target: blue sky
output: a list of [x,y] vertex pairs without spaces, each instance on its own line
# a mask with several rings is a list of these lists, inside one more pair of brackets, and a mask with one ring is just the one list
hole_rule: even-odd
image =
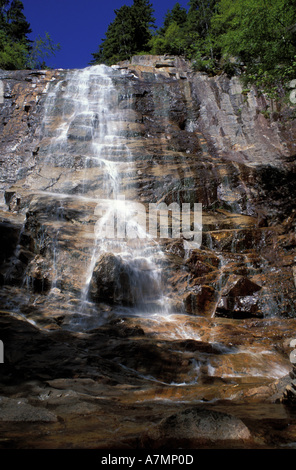
[[[134,0],[22,0],[24,7],[24,13],[31,26],[32,32],[30,39],[34,40],[38,35],[45,36],[45,32],[49,33],[54,43],[60,43],[62,49],[57,52],[55,56],[46,60],[47,65],[56,68],[82,68],[87,66],[92,58],[91,53],[96,51],[106,33],[108,26],[115,18],[114,10],[119,8],[124,5],[132,5]],[[188,0],[151,0],[155,11],[156,25],[161,27],[165,15],[168,9],[172,9],[177,2],[183,7],[188,8]]]

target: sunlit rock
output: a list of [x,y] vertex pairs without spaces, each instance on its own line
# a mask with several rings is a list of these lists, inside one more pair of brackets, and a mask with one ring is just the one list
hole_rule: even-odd
[[[89,447],[94,445],[88,429],[96,429],[96,446],[107,448],[121,446],[132,448],[147,431],[148,424],[160,423],[161,418],[175,415],[176,433],[165,424],[152,442],[157,446],[166,432],[174,444],[185,436],[185,443],[192,445],[182,411],[194,402],[227,408],[234,403],[251,424],[250,433],[259,435],[263,446],[273,445],[289,420],[276,403],[283,395],[288,403],[293,403],[295,377],[288,377],[292,368],[285,340],[295,334],[295,176],[296,126],[288,103],[281,103],[279,114],[268,119],[260,112],[273,102],[253,88],[245,95],[238,77],[212,77],[193,71],[189,62],[175,57],[138,56],[115,67],[97,66],[75,71],[1,72],[5,93],[0,115],[1,141],[0,261],[1,339],[4,345],[2,396],[29,400],[24,420],[35,414],[36,422],[52,408],[53,416],[59,416],[56,429],[31,428],[33,446],[43,445],[42,439],[65,439],[80,432],[77,442]],[[205,429],[219,440],[224,429],[233,444],[236,435],[248,436],[240,422],[218,415],[219,434],[215,434],[212,411],[199,421],[198,414],[189,417],[198,441]],[[190,237],[184,235],[181,218],[168,207],[173,203],[181,209],[183,204],[190,204],[193,224],[193,203],[202,203],[202,235],[199,246],[190,244]],[[167,214],[168,230],[162,233],[164,218],[155,220],[156,237],[149,232],[148,208],[151,203],[161,204]],[[13,412],[14,401],[3,401],[3,410]],[[180,234],[172,233],[179,223]],[[270,423],[274,434],[268,437]],[[290,430],[289,441],[296,442]],[[88,415],[87,430],[83,417]]]

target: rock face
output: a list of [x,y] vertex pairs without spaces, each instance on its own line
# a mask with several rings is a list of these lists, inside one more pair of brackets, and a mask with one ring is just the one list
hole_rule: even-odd
[[[116,68],[95,73],[83,72],[79,75],[64,71],[50,72],[4,74],[5,94],[2,146],[4,169],[2,187],[5,200],[1,235],[6,248],[1,273],[5,284],[26,284],[44,294],[57,286],[75,304],[79,292],[83,291],[90,275],[84,265],[91,265],[95,227],[98,220],[97,202],[103,197],[112,198],[119,191],[119,197],[145,204],[200,203],[203,209],[202,245],[187,256],[181,239],[179,252],[173,243],[163,238],[159,240],[162,251],[168,254],[161,267],[165,275],[165,289],[175,306],[180,300],[187,313],[209,316],[220,315],[231,317],[251,316],[264,317],[271,315],[294,316],[295,284],[293,272],[295,243],[293,187],[294,183],[295,123],[289,116],[290,108],[277,105],[256,94],[256,90],[244,91],[237,78],[218,77],[210,78],[203,74],[192,72],[189,64],[180,59],[148,56],[141,56]],[[232,277],[244,280],[244,293],[225,293]],[[102,93],[96,88],[95,81],[101,84]],[[106,112],[112,123],[108,129]],[[105,105],[114,107],[101,112]],[[93,297],[101,298],[101,294],[93,293]],[[13,124],[15,131],[7,133]],[[75,93],[79,94],[81,101],[77,101]],[[11,243],[6,242],[12,232]]]
[[[0,78],[4,86],[4,102],[1,106],[1,141],[0,145],[1,159],[1,203],[3,207],[3,202],[4,191],[9,189],[11,185],[33,170],[38,149],[40,125],[43,118],[44,101],[50,82],[54,81],[60,74],[56,71],[20,71],[12,72],[0,70]],[[8,190],[6,194],[6,202],[9,201],[12,206],[18,204],[18,199],[16,193],[10,194]]]
[[[44,420],[59,424],[59,411],[64,420],[77,408],[77,414],[101,412],[97,399],[100,394],[106,398],[106,415],[111,416],[116,430],[118,422],[108,400],[118,399],[125,407],[156,399],[174,402],[172,409],[162,408],[157,416],[144,415],[155,422],[172,415],[176,403],[232,399],[236,403],[273,403],[281,401],[291,368],[286,339],[293,337],[295,329],[296,271],[295,205],[294,201],[296,126],[291,106],[268,100],[253,88],[244,91],[238,78],[210,77],[193,71],[186,60],[174,57],[139,56],[113,67],[98,66],[73,71],[1,72],[4,89],[4,104],[0,105],[1,159],[0,266],[2,339],[5,347],[5,363],[1,406],[8,421],[18,420],[22,413],[8,416],[16,398],[20,397],[28,417],[38,407],[48,403],[53,416],[45,414]],[[191,239],[195,204],[202,204],[202,231],[199,243],[193,244]],[[173,231],[185,225],[183,207],[190,207],[191,219],[188,230]],[[126,427],[125,442],[137,442]],[[25,384],[18,395],[13,387],[16,381]],[[210,427],[214,415],[206,415]],[[115,445],[110,435],[105,444]],[[64,391],[60,402],[57,395],[60,389]],[[140,425],[135,434],[144,436]],[[190,446],[193,442],[179,431]],[[47,398],[40,404],[39,394]],[[43,414],[36,414],[37,423]]]

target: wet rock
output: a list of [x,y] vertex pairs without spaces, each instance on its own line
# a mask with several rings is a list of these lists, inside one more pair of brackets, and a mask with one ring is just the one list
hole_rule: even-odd
[[[141,432],[150,423],[175,412],[177,406],[195,400],[231,400],[235,403],[265,403],[276,395],[274,385],[290,368],[288,352],[283,347],[283,338],[295,332],[295,219],[293,189],[295,176],[296,126],[287,105],[282,103],[282,114],[266,120],[260,111],[273,103],[252,89],[245,95],[237,77],[212,77],[194,72],[184,58],[138,56],[111,71],[110,76],[115,87],[110,95],[110,107],[115,111],[108,123],[89,112],[81,116],[80,109],[65,135],[62,118],[70,117],[75,109],[74,100],[67,100],[65,92],[71,71],[54,71],[32,74],[27,71],[1,72],[5,90],[0,122],[2,137],[0,148],[2,206],[0,231],[1,251],[1,309],[21,313],[22,319],[1,312],[1,339],[5,346],[2,383],[18,385],[32,379],[40,381],[42,401],[24,386],[19,391],[3,388],[3,396],[35,399],[24,403],[37,409],[27,409],[38,416],[39,405],[54,407],[61,413],[75,414],[75,407],[89,416],[103,396],[112,397],[113,402],[94,419],[94,430],[106,412],[106,422],[101,423],[103,440],[112,415],[111,433],[113,441],[125,429],[134,429],[134,412],[140,422]],[[151,203],[203,203],[202,245],[193,251],[182,239],[143,240],[141,257],[136,256],[137,244],[132,245],[128,255],[119,256],[123,240],[110,245],[97,236],[98,200],[113,198],[117,191],[115,179],[127,200],[141,202],[147,207]],[[222,417],[204,416],[201,420],[196,416],[197,427],[196,439],[209,428],[219,441],[212,421],[229,425]],[[111,131],[94,156],[92,136],[105,124]],[[183,418],[172,419],[182,431],[171,436],[173,441],[183,435],[191,443]],[[53,91],[54,105],[45,109],[47,91]],[[287,396],[292,403],[295,383],[288,384]],[[81,302],[91,275],[89,298]],[[106,79],[97,74],[99,94]],[[153,253],[157,267],[154,272],[148,261]],[[97,110],[97,96],[89,107]],[[93,274],[89,272],[96,258]],[[120,418],[114,416],[120,407]]]
[[159,286],[151,274],[149,265],[143,260],[125,260],[111,253],[106,253],[100,257],[94,269],[91,283],[90,292],[94,299],[114,303],[129,305],[135,305],[140,302],[145,298],[148,300],[150,296],[154,297],[159,291]]
[[27,284],[32,286],[34,292],[40,292],[44,293],[48,292],[51,288],[53,280],[52,275],[52,264],[48,264],[48,260],[38,254],[34,259],[29,262],[28,268],[26,272]]
[[212,316],[215,311],[216,304],[218,295],[216,291],[212,286],[206,285],[195,286],[193,293],[185,294],[184,301],[184,306],[187,313],[200,315],[207,316]]
[[287,351],[288,352],[292,367],[288,377],[288,382],[282,394],[281,398],[281,402],[286,403],[284,404],[295,406],[296,402],[296,349],[295,351],[296,342],[295,338],[288,340],[288,344]]
[[254,296],[233,297],[229,296],[230,297],[222,297],[219,302],[217,307],[216,316],[224,316],[230,318],[249,318],[254,317],[261,318],[265,315],[259,310],[259,302],[258,297]]
[[296,390],[295,381],[290,383],[286,386],[286,387],[281,398],[281,401],[286,404],[291,405],[295,405],[296,403]]
[[1,71],[1,80],[4,86],[4,102],[1,106],[1,111],[0,128],[2,137],[0,142],[1,166],[0,189],[4,191],[17,181],[25,176],[35,164],[35,159],[33,154],[38,140],[38,130],[42,119],[43,103],[47,89],[51,81],[59,76],[61,72],[55,71],[46,71],[43,73],[32,75],[30,71]]
[[[133,173],[122,145],[110,150],[120,177],[122,190],[130,199],[144,202],[187,203],[199,202],[203,204],[203,249],[188,254],[181,239],[166,244],[170,256],[164,282],[171,294],[172,305],[181,305],[184,298],[187,312],[213,315],[222,289],[230,275],[241,275],[252,280],[254,275],[258,275],[258,285],[264,285],[264,292],[248,294],[223,293],[217,312],[246,317],[278,311],[285,315],[294,316],[293,274],[281,266],[292,262],[295,248],[291,214],[294,173],[294,124],[290,119],[282,127],[280,118],[269,124],[260,118],[260,107],[268,105],[266,97],[258,97],[253,89],[245,96],[237,77],[230,80],[225,76],[211,77],[193,72],[189,62],[179,57],[137,56],[121,65],[127,73],[111,73],[118,95],[110,96],[113,107],[118,105],[120,112],[115,118],[120,120],[117,130],[132,156],[135,168]],[[22,211],[27,211],[27,220],[21,235],[19,257],[9,275],[11,280],[20,283],[33,256],[39,254],[45,259],[43,273],[36,271],[32,279],[39,279],[47,286],[43,292],[49,292],[51,261],[55,257],[56,282],[59,288],[68,289],[76,295],[83,289],[86,281],[85,267],[91,258],[95,219],[95,199],[101,196],[102,188],[109,187],[112,194],[112,178],[104,182],[104,166],[92,157],[91,135],[100,125],[97,115],[77,113],[69,128],[68,140],[63,141],[63,152],[54,137],[60,135],[61,117],[73,113],[73,103],[67,103],[64,92],[68,78],[67,71],[53,71],[35,76],[25,72],[5,73],[7,104],[2,110],[5,115],[2,155],[11,155],[4,163],[13,178],[5,180],[6,202],[13,216]],[[146,291],[146,279],[153,283],[149,297],[157,290],[152,276],[137,266],[129,266],[122,260],[119,287],[112,283],[112,274],[104,276],[99,288],[94,275],[91,290],[92,298],[133,305]],[[56,83],[52,79],[60,80],[54,107],[41,127],[45,94]],[[31,128],[19,145],[24,128],[19,122],[20,118],[29,119]],[[288,288],[284,301],[274,287],[282,283]],[[145,280],[140,286],[136,276],[140,271]],[[9,106],[14,99],[19,111]],[[130,280],[135,284],[132,289],[127,286]],[[21,154],[29,156],[25,162]],[[286,224],[280,227],[284,217]]]
[[18,398],[18,399],[4,397],[0,397],[0,421],[9,422],[50,422],[52,423],[57,421],[57,416],[53,413],[43,408],[33,406],[29,404],[27,399]]
[[227,284],[223,290],[223,295],[233,297],[240,297],[249,296],[261,290],[261,286],[259,286],[248,278],[237,276],[231,276],[228,280]]
[[3,220],[0,224],[0,242],[2,247],[0,257],[0,265],[9,259],[14,253],[16,249],[19,238],[21,227],[14,223],[7,220]]
[[101,257],[94,268],[93,273],[91,291],[92,296],[101,299],[108,300],[114,302],[116,299],[116,287],[119,282],[119,277],[121,272],[123,268],[120,258],[115,256],[111,253],[100,256]]
[[226,316],[232,318],[246,318],[254,316],[259,317],[264,316],[260,310],[258,296],[255,295],[262,288],[247,278],[238,276],[230,276],[226,285],[222,292],[222,295],[218,303],[216,315],[219,316]]
[[157,425],[150,428],[147,434],[149,441],[154,448],[159,448],[165,446],[174,446],[183,445],[191,448],[197,445],[216,442],[242,441],[251,439],[251,434],[248,428],[240,419],[228,414],[201,408],[188,408],[188,409],[165,418]]

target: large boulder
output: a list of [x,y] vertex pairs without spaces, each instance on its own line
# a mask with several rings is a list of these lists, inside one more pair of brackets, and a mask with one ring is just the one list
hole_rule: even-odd
[[224,316],[232,318],[246,318],[254,316],[258,317],[262,317],[262,312],[260,311],[259,300],[257,294],[261,289],[261,287],[246,277],[233,275],[230,276],[226,285],[223,290],[222,295],[218,304],[216,315],[219,316]]
[[117,256],[112,253],[105,253],[101,255],[94,268],[90,288],[90,294],[93,300],[133,306],[157,297],[159,293],[159,285],[154,275],[153,271],[145,259],[124,259],[120,256]]
[[172,415],[163,419],[160,423],[152,427],[148,431],[147,436],[153,447],[159,447],[165,445],[182,445],[191,447],[202,444],[207,444],[230,441],[246,441],[251,439],[251,435],[249,430],[245,424],[238,418],[229,414],[200,408],[194,407]]

